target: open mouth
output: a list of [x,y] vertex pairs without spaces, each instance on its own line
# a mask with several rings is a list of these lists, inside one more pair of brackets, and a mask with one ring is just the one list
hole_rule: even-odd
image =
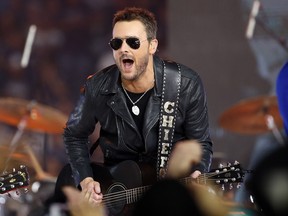
[[123,65],[125,69],[130,69],[132,66],[134,62],[132,59],[130,59],[126,58],[122,60]]

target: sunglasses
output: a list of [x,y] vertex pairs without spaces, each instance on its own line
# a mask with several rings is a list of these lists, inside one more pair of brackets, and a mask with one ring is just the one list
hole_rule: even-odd
[[[141,43],[139,38],[133,37],[129,37],[124,39],[119,38],[115,38],[111,39],[109,43],[110,47],[114,50],[116,50],[120,49],[122,45],[124,40],[125,40],[126,44],[128,44],[129,47],[136,50],[137,48],[138,50],[140,46],[140,42]],[[146,40],[149,40],[147,39],[143,40],[142,42]]]

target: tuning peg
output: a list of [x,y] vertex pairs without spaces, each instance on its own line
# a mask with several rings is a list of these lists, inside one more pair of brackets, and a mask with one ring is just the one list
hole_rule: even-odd
[[24,165],[20,165],[20,169],[23,169],[27,167]]
[[219,168],[223,168],[224,166],[221,162],[219,165]]
[[232,190],[233,188],[233,184],[231,182],[229,185],[229,190]]
[[222,191],[226,190],[225,189],[225,185],[223,183],[221,186]]
[[231,165],[230,161],[229,163],[228,161],[227,166],[230,167]]
[[236,187],[238,190],[241,186],[241,183],[237,183]]
[[24,193],[28,193],[29,191],[29,189],[27,188],[25,188],[23,189]]
[[239,165],[240,163],[238,161],[234,161],[234,165]]

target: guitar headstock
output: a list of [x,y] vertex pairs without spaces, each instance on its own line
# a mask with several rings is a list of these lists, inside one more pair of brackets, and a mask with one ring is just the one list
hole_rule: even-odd
[[205,174],[209,176],[205,176],[209,179],[210,182],[211,180],[213,181],[217,184],[235,183],[239,183],[243,182],[243,180],[245,173],[238,162],[236,162],[232,165],[233,164],[228,164],[227,166],[223,167],[223,166],[217,169],[211,170],[209,173]]
[[23,165],[22,164],[18,170],[14,169],[13,170],[12,172],[9,172],[2,175],[0,175],[0,194],[8,193],[9,192],[16,189],[25,187],[29,185],[29,177],[26,166]]

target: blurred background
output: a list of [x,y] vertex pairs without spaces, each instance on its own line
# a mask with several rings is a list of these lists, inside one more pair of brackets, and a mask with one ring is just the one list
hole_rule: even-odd
[[[262,108],[262,99],[256,105],[256,110],[249,112],[251,98],[263,98],[271,102],[275,94],[275,78],[287,59],[288,17],[288,5],[286,0],[261,0],[259,11],[255,16],[255,25],[252,36],[247,39],[246,32],[254,5],[254,0],[176,0],[139,0],[135,1],[120,0],[0,0],[0,139],[1,157],[4,162],[15,137],[20,134],[20,145],[16,144],[18,154],[13,154],[12,164],[26,164],[32,173],[40,171],[36,168],[38,163],[43,170],[53,176],[57,176],[58,172],[67,161],[61,134],[66,119],[73,107],[87,76],[113,63],[112,54],[108,42],[111,37],[111,26],[114,12],[127,6],[145,7],[155,13],[158,21],[159,56],[177,61],[190,67],[199,73],[205,85],[208,101],[211,134],[214,142],[215,159],[230,161],[238,160],[244,167],[248,166],[255,145],[260,142],[267,142],[274,146],[277,141],[270,129],[259,131],[253,125],[246,122],[238,127],[249,129],[250,133],[237,128],[238,122],[220,122],[221,117],[226,117],[227,111],[233,106],[243,100],[248,100],[235,116],[241,118],[243,108],[247,113],[243,117],[256,115]],[[21,115],[30,104],[25,101],[36,103],[39,112],[45,112],[40,130],[28,123],[20,132],[17,120],[22,120]],[[35,25],[37,29],[27,67],[21,67],[21,60],[30,25]],[[28,146],[33,151],[28,154],[24,149]],[[4,119],[8,114],[14,121]],[[271,106],[278,108],[274,100]],[[30,160],[34,154],[36,161]],[[280,121],[278,129],[282,130]],[[278,116],[277,110],[273,114]],[[265,122],[261,126],[266,128]],[[7,103],[6,98],[11,98]]]

